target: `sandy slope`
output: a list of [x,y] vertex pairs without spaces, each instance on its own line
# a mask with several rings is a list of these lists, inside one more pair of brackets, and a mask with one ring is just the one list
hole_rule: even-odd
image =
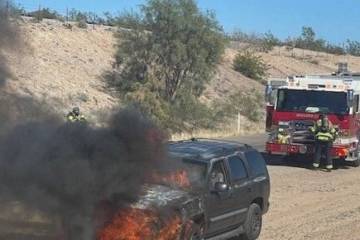
[[[113,57],[116,50],[116,40],[113,35],[114,29],[102,26],[90,27],[86,29],[80,29],[74,26],[72,30],[65,28],[61,22],[46,20],[40,23],[34,23],[29,19],[25,19],[21,26],[27,46],[18,53],[13,52],[6,54],[13,74],[12,80],[8,86],[9,91],[33,96],[39,99],[53,102],[60,112],[66,112],[68,108],[74,105],[80,105],[86,113],[112,108],[117,104],[118,100],[103,89],[105,85],[102,77],[105,72],[112,69]],[[352,69],[360,71],[360,57],[337,56],[309,51],[305,51],[297,49],[289,51],[284,48],[275,48],[272,52],[260,54],[269,68],[268,72],[269,76],[285,76],[291,74],[320,73],[327,73],[335,70],[337,62],[347,60]],[[222,98],[231,91],[256,89],[262,92],[262,85],[238,73],[232,69],[232,61],[238,50],[228,48],[218,69],[216,76],[211,82],[204,95],[206,99]],[[314,64],[315,59],[319,64]]]
[[80,105],[85,112],[90,113],[95,110],[107,109],[115,105],[117,100],[104,91],[104,82],[101,77],[106,71],[111,70],[115,48],[114,46],[115,42],[112,31],[105,27],[98,26],[94,29],[80,29],[75,27],[71,30],[67,29],[59,22],[47,20],[36,24],[28,20],[20,25],[26,42],[23,57],[16,56],[13,52],[8,54],[11,69],[14,77],[9,81],[8,88],[11,91],[31,96],[54,104],[61,112],[65,112],[74,105]]

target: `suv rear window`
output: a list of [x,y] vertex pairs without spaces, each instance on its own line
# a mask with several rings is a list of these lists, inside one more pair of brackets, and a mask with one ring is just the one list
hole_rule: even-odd
[[266,172],[266,164],[261,154],[255,151],[251,151],[249,152],[245,152],[245,155],[252,172],[256,176],[260,175],[264,175]]
[[231,156],[233,157],[229,157],[228,159],[230,170],[231,177],[232,181],[237,181],[242,179],[247,178],[247,172],[243,162],[240,158],[236,156]]

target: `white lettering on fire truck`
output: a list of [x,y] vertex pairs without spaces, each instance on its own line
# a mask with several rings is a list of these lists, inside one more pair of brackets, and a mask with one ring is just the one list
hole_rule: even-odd
[[298,114],[297,112],[296,117],[306,118],[317,119],[318,118],[317,115],[313,114],[299,113]]

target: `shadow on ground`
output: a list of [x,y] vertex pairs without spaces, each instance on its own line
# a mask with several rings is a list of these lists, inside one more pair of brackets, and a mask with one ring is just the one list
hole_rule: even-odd
[[[312,166],[313,160],[311,156],[286,156],[274,155],[270,155],[267,153],[263,152],[262,154],[268,166],[283,166],[300,168],[312,170]],[[334,170],[339,169],[351,169],[352,167],[350,162],[347,162],[343,160],[334,160]],[[321,168],[323,168],[325,164],[323,159],[321,164]]]

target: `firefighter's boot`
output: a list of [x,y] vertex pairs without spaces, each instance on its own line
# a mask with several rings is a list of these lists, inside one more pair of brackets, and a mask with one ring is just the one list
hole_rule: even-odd
[[318,169],[320,166],[320,164],[318,163],[313,163],[312,165],[313,169]]
[[326,165],[326,169],[328,172],[332,172],[330,171],[333,170],[333,165]]

